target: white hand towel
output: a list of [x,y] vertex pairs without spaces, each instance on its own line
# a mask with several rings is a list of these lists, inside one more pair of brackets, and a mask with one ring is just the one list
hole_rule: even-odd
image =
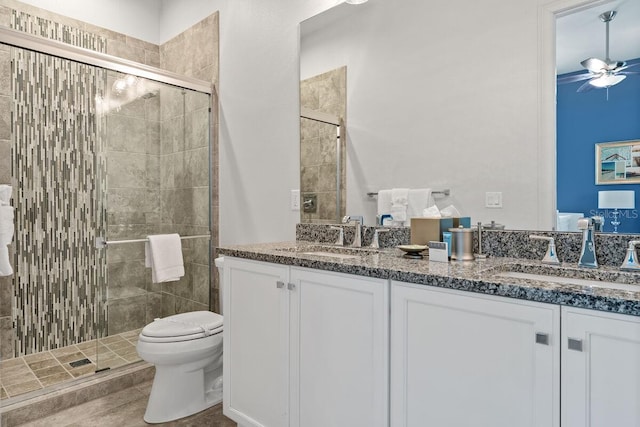
[[13,270],[10,263],[8,247],[7,246],[13,241],[14,227],[14,222],[13,224],[14,216],[13,207],[9,206],[0,206],[0,276],[7,276],[13,274]]
[[408,193],[407,217],[405,223],[406,226],[410,226],[410,218],[423,216],[423,212],[429,205],[432,190],[429,188],[424,189],[410,189]]
[[180,236],[177,234],[167,234],[165,235],[151,235],[147,236],[149,241],[145,244],[145,266],[152,268],[152,282],[157,283],[176,281],[185,275]]
[[10,244],[13,238],[14,230],[14,214],[13,207],[9,206],[0,206],[0,246],[5,246]]
[[0,277],[4,276],[8,276],[14,273],[9,259],[8,247],[4,245],[0,245]]
[[392,195],[392,189],[387,189],[378,191],[377,210],[377,214],[380,215],[387,214],[391,214],[391,209],[392,205],[391,201]]
[[402,224],[407,220],[407,209],[409,188],[393,188],[392,193],[391,204],[392,202],[391,212],[394,222]]
[[4,185],[0,185],[0,206],[5,206],[9,205],[10,200],[12,193],[12,188],[10,185],[6,185],[2,184]]

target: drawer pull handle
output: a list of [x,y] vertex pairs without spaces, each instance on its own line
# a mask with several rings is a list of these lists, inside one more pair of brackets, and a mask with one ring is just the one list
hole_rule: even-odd
[[568,338],[568,349],[570,350],[579,351],[583,351],[583,345],[582,340],[578,339],[576,339]]
[[277,281],[276,284],[278,289],[283,288],[285,284],[283,284],[285,283],[281,281]]
[[536,343],[539,344],[545,345],[549,345],[549,335],[545,333],[536,333]]
[[287,283],[289,284],[287,286],[289,290],[294,290],[295,288],[295,284],[291,283]]

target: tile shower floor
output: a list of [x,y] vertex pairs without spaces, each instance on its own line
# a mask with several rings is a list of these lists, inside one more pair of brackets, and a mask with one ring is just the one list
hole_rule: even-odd
[[[108,337],[79,344],[7,360],[0,362],[0,399],[7,399],[94,373],[96,369],[113,368],[141,360],[138,355],[135,347],[141,328]],[[84,364],[73,363],[84,360]]]

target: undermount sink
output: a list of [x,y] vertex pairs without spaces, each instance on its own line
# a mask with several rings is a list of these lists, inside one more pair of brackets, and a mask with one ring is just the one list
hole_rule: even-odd
[[365,248],[347,247],[324,245],[306,245],[304,246],[282,248],[276,249],[279,251],[294,253],[300,255],[304,255],[343,259],[355,259],[364,256],[379,253],[376,249]]
[[311,255],[316,256],[336,258],[345,259],[353,259],[358,258],[361,256],[359,255],[354,255],[339,253],[319,251],[310,251],[308,252],[299,252],[300,254],[305,255]]
[[598,288],[611,289],[638,292],[640,289],[640,285],[636,285],[624,283],[579,278],[545,274],[544,274],[510,271],[497,273],[494,276],[506,278],[523,279],[547,282],[575,285]]

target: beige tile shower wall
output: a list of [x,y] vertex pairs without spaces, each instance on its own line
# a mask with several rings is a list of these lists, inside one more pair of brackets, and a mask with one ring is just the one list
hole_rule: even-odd
[[[109,274],[117,286],[110,291],[110,329],[116,331],[129,328],[128,323],[145,323],[157,316],[161,306],[160,285],[151,285],[148,271],[142,271],[143,245],[132,245],[129,249],[122,246],[109,251]],[[160,51],[158,46],[112,31],[53,13],[13,0],[0,0],[0,26],[10,27],[12,9],[103,37],[106,41],[106,53],[160,68]],[[127,188],[117,182],[123,176],[111,173],[111,177],[116,180],[115,185],[120,187],[111,194],[110,207],[108,236],[115,238],[127,238],[132,235],[146,235],[160,230],[159,197],[159,187],[153,193],[146,192],[142,198],[144,209],[132,209],[131,200],[139,194],[134,188]],[[121,163],[137,184],[140,170],[132,159],[144,161],[144,170],[155,171],[155,177],[149,172],[146,177],[148,185],[154,180],[159,181],[159,156],[160,122],[158,100],[144,101],[146,130],[144,150],[151,150],[148,141],[156,141],[155,152],[144,153],[144,160],[135,149],[117,147],[119,143],[125,142],[132,134],[126,131],[138,126],[117,113],[110,118],[117,130],[111,134],[111,164],[119,162],[125,157],[125,161]],[[1,103],[9,101],[10,89],[9,73],[5,72],[5,68],[10,66],[8,49],[0,47],[0,67],[4,67],[0,76],[0,183],[10,174],[10,166],[4,165],[11,160],[9,155],[4,155],[9,149],[10,140],[8,115],[11,110]],[[0,278],[0,358],[5,359],[14,356],[14,332],[11,314],[14,286],[12,278]],[[217,76],[217,16],[215,17],[215,60],[208,69],[197,70],[201,75],[209,71]],[[128,109],[139,109],[141,105],[130,105]],[[142,294],[140,289],[151,293]],[[125,265],[124,260],[132,261]],[[200,285],[197,292],[202,293]]]
[[[109,112],[106,118],[108,211],[108,240],[114,240],[143,238],[150,234],[160,234],[160,95],[137,99]],[[108,306],[108,334],[111,335],[142,327],[161,314],[161,286],[151,283],[150,269],[145,268],[144,244],[123,244],[110,246],[107,251],[109,291]],[[123,75],[111,71],[108,76],[107,88],[111,88],[115,81]]]
[[[206,310],[210,306],[219,313],[217,273],[212,275],[213,289],[209,283],[210,267],[210,250],[218,245],[218,177],[217,110],[213,110],[211,122],[209,119],[209,98],[203,95],[191,92],[163,91],[161,113],[161,222],[167,231],[176,230],[183,235],[212,234],[211,243],[201,239],[183,241],[186,275],[181,281],[163,284],[163,315],[195,310]],[[218,15],[216,12],[167,42],[160,47],[160,65],[164,69],[218,84]],[[215,135],[211,141],[211,153],[209,149],[209,135]],[[211,168],[211,186],[209,186],[209,168]],[[214,94],[212,103],[215,107],[217,101]],[[210,230],[209,213],[211,208],[211,225]]]
[[[301,210],[301,222],[312,223],[336,223],[337,154],[336,145],[336,126],[330,125],[301,117],[300,123],[301,135],[300,157],[301,173],[301,191],[302,197],[309,194],[315,194],[317,198],[317,209],[315,213],[306,213]],[[301,106],[312,110],[330,114],[343,119],[346,117],[346,67],[342,67],[301,81],[300,89],[301,99]],[[341,137],[341,185],[340,192],[341,200],[346,200],[346,181],[345,142],[344,133]],[[345,215],[345,205],[343,201],[341,208],[340,216]]]

